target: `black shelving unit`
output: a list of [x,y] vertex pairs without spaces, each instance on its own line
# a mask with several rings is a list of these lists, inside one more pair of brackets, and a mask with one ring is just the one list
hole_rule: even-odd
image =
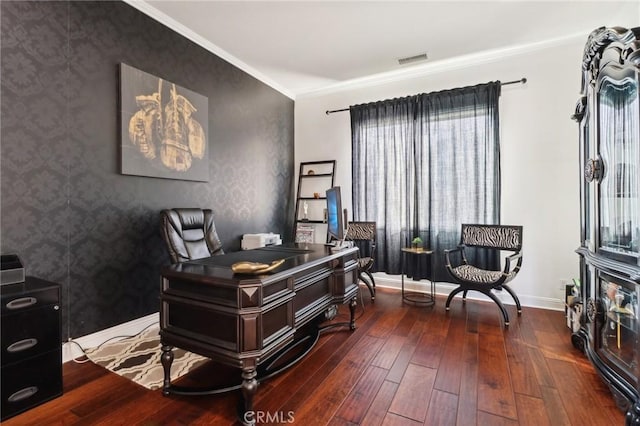
[[[300,163],[295,210],[294,225],[293,233],[294,237],[294,241],[298,241],[300,225],[311,225],[315,228],[319,225],[325,223],[324,211],[326,206],[326,190],[334,186],[335,166],[337,161],[333,160],[321,161],[302,162]],[[306,203],[307,211],[306,216],[304,207]]]

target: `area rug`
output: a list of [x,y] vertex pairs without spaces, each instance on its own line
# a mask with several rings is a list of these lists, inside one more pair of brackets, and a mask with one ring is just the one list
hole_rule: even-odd
[[[159,332],[159,327],[155,325],[132,337],[104,344],[95,348],[86,350],[86,355],[92,362],[145,387],[152,390],[161,389],[163,382],[164,374],[160,359],[161,355],[161,348]],[[174,360],[171,367],[171,378],[172,382],[201,365],[207,362],[207,358],[177,348],[173,348]]]

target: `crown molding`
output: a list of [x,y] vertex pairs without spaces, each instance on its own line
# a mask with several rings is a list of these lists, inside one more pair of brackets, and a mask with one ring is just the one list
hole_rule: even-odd
[[308,91],[301,91],[296,94],[296,99],[321,96],[351,90],[383,85],[414,78],[417,78],[449,71],[461,69],[504,60],[504,58],[526,54],[541,50],[577,42],[584,44],[589,35],[590,31],[582,33],[577,33],[561,37],[528,44],[515,45],[504,48],[488,50],[480,52],[414,66],[400,70],[396,70],[344,81]]
[[152,6],[144,0],[123,0],[123,2],[129,5],[181,35],[197,44],[267,85],[293,100],[295,99],[295,94],[275,82],[260,72],[213,43],[202,37],[190,29]]
[[493,49],[443,60],[430,62],[412,66],[401,69],[343,81],[307,90],[298,90],[294,92],[280,85],[262,73],[167,15],[152,6],[144,0],[122,0],[122,1],[214,54],[291,99],[295,100],[326,95],[351,90],[383,85],[419,77],[501,61],[506,57],[516,56],[575,42],[583,43],[587,38],[590,32],[588,31],[533,43],[510,46],[505,48]]

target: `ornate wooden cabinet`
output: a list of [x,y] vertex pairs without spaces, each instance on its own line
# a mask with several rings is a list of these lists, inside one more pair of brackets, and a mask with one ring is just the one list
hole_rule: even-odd
[[629,30],[617,27],[603,28],[591,32],[585,47],[582,65],[582,92],[573,117],[579,123],[581,178],[581,244],[577,251],[580,257],[583,314],[580,328],[572,337],[573,344],[585,352],[597,371],[609,386],[620,408],[626,411],[626,424],[640,424],[640,281],[640,27]]

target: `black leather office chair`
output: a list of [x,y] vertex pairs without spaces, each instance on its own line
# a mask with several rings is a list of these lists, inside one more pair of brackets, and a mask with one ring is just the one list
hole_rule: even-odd
[[359,248],[359,256],[358,273],[359,279],[363,281],[370,291],[371,299],[375,300],[375,282],[371,271],[373,267],[375,257],[376,241],[376,222],[349,222],[345,240],[353,241],[355,245]]
[[[479,291],[492,299],[499,306],[504,318],[505,326],[509,326],[509,319],[507,311],[499,299],[491,290],[506,290],[512,297],[516,303],[518,316],[522,311],[519,299],[510,287],[505,285],[512,280],[520,270],[522,262],[522,226],[463,224],[460,245],[455,249],[445,251],[446,268],[449,274],[459,286],[450,293],[446,302],[446,310],[448,311],[451,300],[458,292],[463,292],[463,303],[466,302],[466,295],[469,290]],[[465,247],[477,247],[509,251],[514,253],[505,259],[505,265],[503,270],[486,270],[468,264],[465,254]],[[454,253],[460,253],[461,264],[452,267],[451,258]],[[516,262],[515,267],[512,268],[512,262]]]
[[173,263],[181,262],[223,254],[222,244],[217,234],[213,219],[213,214],[210,209],[188,208],[176,208],[174,209],[166,209],[161,211],[161,232]]

